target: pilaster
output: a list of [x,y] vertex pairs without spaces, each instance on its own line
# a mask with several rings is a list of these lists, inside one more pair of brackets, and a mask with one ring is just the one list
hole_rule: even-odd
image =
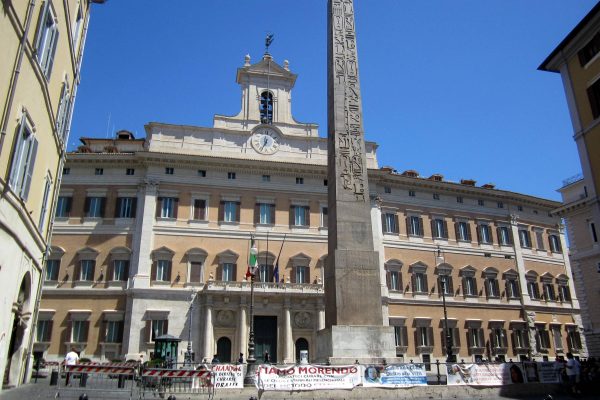
[[132,245],[133,249],[132,253],[130,281],[129,287],[138,288],[148,288],[150,285],[150,279],[151,263],[150,254],[153,248],[153,241],[154,237],[153,230],[156,208],[156,198],[158,187],[158,182],[150,180],[145,180],[144,184],[140,186],[137,194],[138,214],[136,217],[135,229],[132,240]]
[[214,354],[213,349],[214,335],[213,331],[212,310],[213,306],[212,297],[208,296],[206,300],[205,308],[204,329],[204,339],[203,358],[209,361],[211,360]]

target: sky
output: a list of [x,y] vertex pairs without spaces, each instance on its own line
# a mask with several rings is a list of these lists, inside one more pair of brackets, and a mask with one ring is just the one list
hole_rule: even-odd
[[[560,201],[562,180],[581,172],[560,74],[538,71],[537,67],[597,2],[592,0],[355,0],[357,38],[365,138],[378,144],[379,166],[391,166],[400,172],[412,168],[425,177],[440,172],[447,180],[474,179],[478,184],[493,183],[497,188]],[[291,71],[299,75],[292,96],[292,113],[297,121],[318,123],[320,136],[327,134],[326,0],[170,0],[111,0],[93,7],[69,142],[70,151],[78,147],[80,137],[113,137],[115,132],[124,128],[143,138],[148,121],[212,127],[214,114],[235,115],[240,111],[241,92],[235,81],[236,69],[242,66],[247,53],[254,64],[264,54],[264,38],[269,31],[275,35],[270,52],[277,63],[289,60]]]

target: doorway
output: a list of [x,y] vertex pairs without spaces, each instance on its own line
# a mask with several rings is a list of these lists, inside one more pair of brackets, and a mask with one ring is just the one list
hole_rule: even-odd
[[295,343],[295,347],[296,363],[300,363],[300,351],[309,349],[308,341],[307,340],[303,338],[298,338]]
[[258,363],[264,363],[264,356],[267,351],[269,355],[269,360],[272,364],[277,362],[277,316],[254,316],[255,348],[255,356]]
[[226,337],[220,337],[217,342],[217,356],[218,360],[222,363],[231,363],[231,340]]

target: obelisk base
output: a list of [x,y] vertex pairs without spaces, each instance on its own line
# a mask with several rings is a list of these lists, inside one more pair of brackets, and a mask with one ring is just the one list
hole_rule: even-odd
[[390,326],[360,326],[336,325],[317,332],[317,352],[315,360],[318,363],[328,363],[334,365],[343,365],[353,364],[357,361],[362,364],[378,364],[400,362],[400,359],[396,357],[395,345],[394,328]]

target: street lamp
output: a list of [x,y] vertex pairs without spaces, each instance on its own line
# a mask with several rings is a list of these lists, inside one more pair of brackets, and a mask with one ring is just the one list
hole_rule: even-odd
[[194,360],[194,353],[192,347],[192,326],[193,316],[194,302],[196,295],[196,291],[192,288],[190,295],[190,301],[188,315],[189,324],[188,325],[188,339],[187,350],[184,357],[184,364],[191,366]]
[[[444,327],[446,343],[445,342],[447,355],[446,362],[451,363],[456,362],[456,358],[452,351],[452,338],[449,326],[448,325],[448,321],[446,303],[445,295],[447,284],[448,275],[440,275],[440,280],[442,296],[443,303],[444,321]],[[436,254],[436,263],[439,267],[437,261],[441,259],[443,262],[443,255],[439,246],[438,245]]]
[[258,250],[254,244],[254,236],[252,236],[251,240],[249,268],[251,288],[250,307],[250,326],[248,348],[247,365],[247,369],[244,381],[245,385],[255,385],[256,367],[255,349],[254,336],[254,320],[253,316],[254,300],[254,286],[255,276],[258,268],[257,259]]

